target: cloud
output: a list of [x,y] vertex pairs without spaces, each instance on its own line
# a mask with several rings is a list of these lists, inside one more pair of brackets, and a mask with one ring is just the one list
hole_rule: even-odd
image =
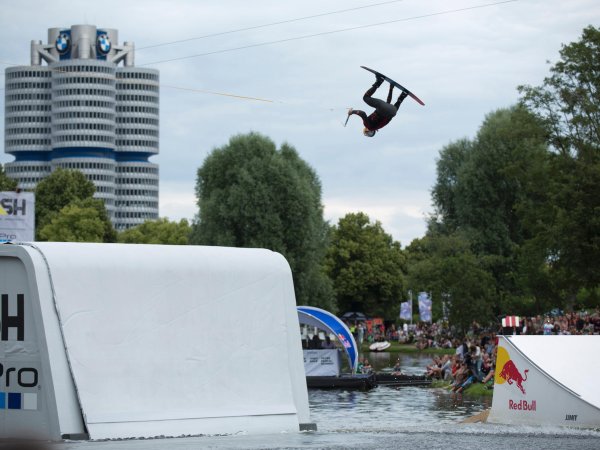
[[351,195],[324,198],[324,216],[332,224],[337,224],[338,220],[349,213],[363,212],[367,214],[372,222],[379,221],[386,232],[390,234],[403,245],[407,245],[416,237],[423,236],[426,228],[425,217],[430,212],[428,194],[424,195],[422,191],[403,191],[399,193],[394,190],[381,191],[375,196],[364,196],[355,197]]
[[[441,147],[456,139],[474,136],[486,113],[518,101],[517,84],[540,84],[548,71],[546,60],[557,61],[560,45],[578,39],[584,26],[600,21],[597,0],[548,0],[519,2],[303,39],[160,64],[161,84],[272,99],[271,104],[161,87],[160,154],[152,159],[160,164],[160,214],[171,218],[192,217],[196,212],[194,190],[196,171],[212,148],[226,144],[232,135],[252,131],[263,133],[279,144],[288,141],[315,170],[322,181],[325,209],[328,219],[335,220],[347,212],[361,210],[383,223],[386,230],[405,245],[425,232],[424,214],[431,209],[430,190],[435,181],[435,160]],[[134,41],[138,47],[366,5],[369,0],[346,0],[287,2],[232,0],[224,2],[171,1],[150,0],[125,2],[110,0],[94,3],[59,0],[49,3],[23,0],[3,4],[0,32],[3,44],[0,60],[28,63],[30,39],[46,39],[47,28],[85,22],[118,29],[121,41]],[[257,43],[389,21],[482,4],[479,0],[406,0],[401,2],[303,21],[137,51],[136,64],[251,45]],[[346,107],[365,108],[361,96],[373,81],[372,75],[359,68],[361,64],[386,72],[425,100],[425,108],[407,99],[396,118],[373,139],[363,138],[360,123],[354,116],[344,129]],[[13,157],[0,153],[0,162],[10,161]],[[0,95],[0,111],[5,101]]]

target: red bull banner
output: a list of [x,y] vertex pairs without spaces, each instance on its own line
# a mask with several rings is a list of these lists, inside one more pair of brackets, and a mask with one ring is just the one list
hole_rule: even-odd
[[[598,372],[587,365],[597,363],[589,362],[589,355],[600,352],[600,336],[499,336],[494,377],[494,393],[488,421],[494,423],[533,424],[599,428],[600,424],[600,395],[593,387],[596,383],[593,379]],[[592,348],[596,348],[595,353],[589,353]]]

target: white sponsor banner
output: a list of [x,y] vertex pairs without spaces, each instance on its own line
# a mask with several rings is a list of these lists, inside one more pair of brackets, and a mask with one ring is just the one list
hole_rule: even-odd
[[340,371],[340,359],[338,349],[331,349],[329,350],[304,350],[304,362],[305,374],[308,376],[338,376]]
[[35,227],[35,198],[33,193],[29,192],[5,192],[0,192],[0,242],[13,241],[34,241]]

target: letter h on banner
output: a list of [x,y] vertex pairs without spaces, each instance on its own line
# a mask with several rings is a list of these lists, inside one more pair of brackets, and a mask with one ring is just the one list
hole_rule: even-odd
[[17,294],[17,315],[13,316],[9,315],[9,294],[2,294],[1,301],[2,310],[0,328],[1,326],[1,341],[9,341],[9,328],[17,328],[17,341],[24,341],[24,331],[25,327],[24,310],[24,294]]

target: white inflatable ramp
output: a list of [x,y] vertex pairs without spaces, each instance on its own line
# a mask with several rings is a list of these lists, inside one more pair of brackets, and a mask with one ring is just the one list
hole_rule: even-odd
[[496,363],[493,402],[487,422],[500,423],[531,424],[594,428],[600,428],[600,388],[598,378],[600,371],[600,335],[562,335],[540,336],[518,335],[520,336],[500,336]]
[[66,243],[0,244],[0,438],[85,439],[143,438],[209,434],[294,432],[315,426],[310,424],[307,392],[292,276],[285,258],[268,250],[213,247]]

